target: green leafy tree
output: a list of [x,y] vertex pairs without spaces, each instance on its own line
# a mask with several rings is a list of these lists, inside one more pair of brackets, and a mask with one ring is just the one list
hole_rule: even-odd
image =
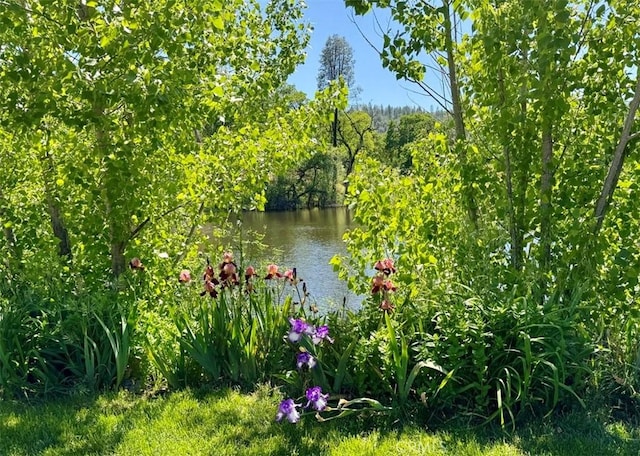
[[[460,160],[461,184],[467,201],[467,189],[473,186],[474,199],[482,203],[483,220],[507,220],[510,265],[517,270],[522,270],[525,256],[535,262],[541,277],[540,292],[543,296],[552,263],[563,258],[559,241],[570,232],[575,234],[575,220],[565,218],[572,210],[582,214],[586,201],[595,215],[596,226],[580,233],[582,240],[572,239],[571,245],[582,244],[598,228],[606,203],[613,194],[613,183],[626,147],[634,143],[633,122],[637,108],[635,101],[636,87],[632,69],[638,48],[618,15],[638,10],[622,1],[599,5],[553,1],[531,4],[508,2],[497,5],[489,1],[477,3],[458,2],[453,5],[446,2],[437,8],[424,2],[410,6],[402,2],[348,2],[361,14],[374,5],[389,7],[394,18],[406,27],[392,40],[389,34],[384,36],[383,63],[396,71],[399,77],[421,77],[425,68],[417,59],[417,50],[431,51],[443,48],[448,58],[450,49],[456,63],[449,69],[457,69],[457,87],[463,86],[468,97],[459,99],[464,128],[460,128],[455,110],[451,112],[455,125],[455,137],[460,138],[463,130],[474,165],[469,160]],[[602,183],[603,167],[594,167],[590,177],[577,163],[578,153],[588,143],[607,144],[616,157],[610,169],[608,185]],[[449,43],[448,24],[454,11],[456,15],[471,20],[473,34]],[[618,71],[603,74],[610,55],[617,56]],[[426,13],[441,27],[430,31],[420,23]],[[567,197],[570,192],[581,196],[582,203],[572,207]],[[590,182],[577,188],[571,177],[577,173]],[[606,160],[602,146],[590,157],[600,163]],[[621,136],[610,133],[619,129],[624,120],[627,127]],[[610,43],[606,50],[596,45],[595,40]],[[603,104],[605,99],[612,105],[605,115]],[[586,67],[594,77],[585,77]]]
[[[191,2],[179,5],[171,1],[121,3],[59,1],[54,3],[9,1],[2,4],[1,26],[0,75],[7,84],[3,85],[4,124],[17,136],[26,138],[19,153],[38,154],[44,161],[42,176],[31,183],[43,189],[55,235],[61,243],[60,253],[72,250],[74,261],[97,271],[105,270],[103,260],[108,257],[111,273],[117,277],[124,272],[129,257],[146,257],[151,262],[162,262],[152,252],[168,252],[177,261],[184,257],[190,240],[204,216],[243,207],[261,207],[264,202],[262,191],[270,173],[289,165],[304,150],[313,133],[308,128],[322,111],[319,101],[294,109],[273,102],[275,92],[302,59],[308,36],[299,4],[288,1],[271,1],[262,12],[258,2]],[[4,214],[10,213],[14,191],[3,192]],[[3,147],[2,163],[14,152]],[[20,237],[17,242],[28,247],[31,239]],[[55,218],[63,222],[56,229]]]
[[398,167],[404,172],[408,172],[412,166],[412,157],[408,145],[413,142],[421,139],[425,139],[435,126],[435,119],[429,113],[416,113],[402,116],[396,121],[391,121],[385,136],[384,158],[384,162],[392,166]]
[[[290,163],[289,169],[284,169],[268,183],[266,191],[266,210],[286,210],[304,207],[324,207],[336,202],[337,161],[335,152],[328,149],[324,141],[323,135],[319,135],[316,142],[309,146],[309,150],[295,162]],[[277,103],[285,105],[294,110],[299,109],[309,103],[304,93],[289,85],[284,85],[278,90]],[[318,123],[314,126],[308,126],[313,131],[325,131],[321,123]],[[324,117],[319,122],[325,123]]]
[[[628,377],[638,346],[624,338],[640,328],[628,306],[637,298],[637,245],[631,234],[638,225],[636,191],[639,88],[637,67],[640,54],[633,30],[640,19],[640,8],[628,1],[593,2],[552,0],[540,2],[444,2],[437,7],[425,2],[345,2],[363,13],[372,6],[389,7],[402,28],[398,35],[386,34],[382,61],[402,77],[421,77],[423,67],[416,59],[420,51],[444,51],[443,66],[455,70],[463,130],[453,109],[455,143],[441,127],[411,146],[413,174],[402,178],[394,170],[384,170],[374,182],[366,169],[358,169],[351,182],[357,227],[348,236],[352,265],[357,265],[361,279],[377,258],[392,256],[397,259],[398,279],[406,289],[396,310],[399,320],[420,339],[424,333],[411,323],[419,319],[429,335],[423,342],[423,356],[434,356],[438,342],[447,339],[436,362],[462,378],[477,397],[473,400],[493,418],[528,405],[524,393],[532,387],[555,404],[562,393],[574,393],[593,353],[589,345],[604,338],[616,345],[617,367]],[[454,14],[470,21],[470,33],[455,40],[449,32]],[[527,359],[538,359],[552,371],[530,372]],[[562,341],[562,351],[538,342],[551,338]],[[475,230],[468,222],[474,220],[471,201],[477,203]],[[519,328],[519,318],[531,323]]]
[[[463,2],[455,2],[451,0],[414,2],[378,0],[345,0],[346,5],[353,8],[357,14],[366,14],[374,7],[389,8],[392,19],[402,27],[395,27],[389,24],[386,30],[382,30],[383,42],[380,55],[383,66],[395,73],[398,79],[404,79],[414,83],[439,105],[453,119],[454,127],[453,139],[464,174],[464,193],[470,220],[474,226],[478,227],[479,211],[473,178],[476,174],[474,162],[468,153],[466,120],[463,105],[459,73],[460,59],[457,44],[459,18],[465,18]],[[424,77],[427,69],[431,69],[439,79],[442,74],[442,89],[425,84]],[[430,60],[427,64],[421,60],[426,54]]]
[[337,133],[338,144],[340,147],[343,155],[342,162],[344,170],[345,182],[344,194],[348,194],[348,187],[349,177],[352,173],[358,156],[368,152],[372,152],[375,146],[374,138],[375,134],[372,119],[366,112],[358,111],[345,111],[339,115]]
[[[353,56],[353,51],[346,39],[338,35],[332,35],[327,40],[321,53],[320,62],[320,67],[317,78],[317,85],[320,90],[328,86],[331,82],[335,82],[342,79],[348,89],[352,89],[355,81],[354,70],[355,60]],[[337,147],[338,109],[335,107],[332,128],[333,147]]]

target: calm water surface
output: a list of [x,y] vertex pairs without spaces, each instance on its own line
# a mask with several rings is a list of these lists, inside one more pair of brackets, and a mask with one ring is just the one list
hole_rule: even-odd
[[245,235],[254,232],[264,235],[263,243],[267,245],[267,249],[247,248],[245,254],[248,259],[258,264],[273,262],[279,265],[282,273],[286,269],[295,267],[299,277],[305,280],[311,300],[322,310],[335,307],[341,307],[345,297],[348,308],[355,309],[359,307],[361,300],[347,289],[346,283],[340,281],[329,262],[335,254],[346,254],[346,249],[342,239],[344,232],[351,227],[351,220],[347,207],[277,212],[247,212],[242,215],[242,230]]

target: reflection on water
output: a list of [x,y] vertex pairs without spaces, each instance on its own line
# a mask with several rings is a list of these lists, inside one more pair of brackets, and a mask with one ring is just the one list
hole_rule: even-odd
[[343,234],[351,225],[350,215],[346,207],[333,208],[304,210],[281,212],[247,212],[242,214],[242,232],[245,239],[252,232],[264,235],[263,243],[269,246],[265,249],[249,245],[244,247],[243,256],[246,263],[263,264],[273,262],[284,268],[296,268],[299,277],[305,280],[311,300],[316,302],[320,310],[342,305],[344,297],[350,309],[358,308],[361,300],[347,289],[346,283],[340,281],[329,262],[335,254],[346,254],[346,249],[342,239]]

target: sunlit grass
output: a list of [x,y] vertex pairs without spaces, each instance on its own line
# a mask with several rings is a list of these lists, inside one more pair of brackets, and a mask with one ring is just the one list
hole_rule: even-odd
[[459,425],[433,430],[420,428],[414,425],[401,426],[383,418],[366,417],[319,424],[311,416],[296,425],[275,423],[273,419],[280,396],[267,388],[262,388],[252,394],[243,394],[230,390],[211,392],[181,391],[163,397],[145,398],[124,393],[103,395],[96,398],[76,397],[36,404],[0,401],[0,454],[9,456],[28,455],[283,455],[471,455],[626,455],[640,453],[640,429],[627,423],[591,416],[586,411],[523,426],[512,436],[484,428],[466,429]]

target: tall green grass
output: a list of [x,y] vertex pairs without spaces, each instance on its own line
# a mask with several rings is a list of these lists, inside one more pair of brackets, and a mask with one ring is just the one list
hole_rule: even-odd
[[20,289],[10,294],[5,292],[0,304],[0,389],[7,397],[30,397],[35,395],[64,394],[77,390],[93,391],[120,386],[124,378],[134,343],[133,336],[135,325],[135,304],[121,300],[117,293],[107,290],[103,294],[81,295],[59,294],[42,295],[28,289]]
[[188,303],[175,311],[174,320],[179,336],[180,348],[198,364],[211,381],[217,382],[225,381],[248,386],[267,379],[283,367],[282,352],[283,340],[289,325],[288,319],[292,311],[291,298],[286,299],[283,304],[279,304],[274,300],[272,290],[268,287],[262,286],[252,293],[245,293],[240,289],[225,289],[214,299],[204,297]]

